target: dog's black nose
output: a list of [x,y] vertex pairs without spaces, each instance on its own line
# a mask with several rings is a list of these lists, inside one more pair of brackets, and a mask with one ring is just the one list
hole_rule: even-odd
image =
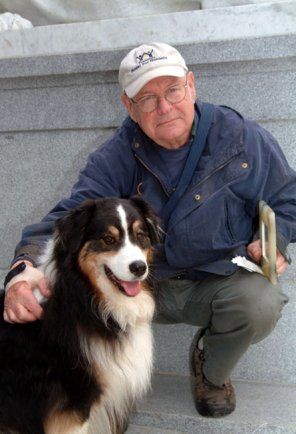
[[140,261],[135,261],[130,264],[129,267],[130,270],[135,276],[140,277],[145,273],[147,269],[147,264],[146,266],[145,262],[138,260]]

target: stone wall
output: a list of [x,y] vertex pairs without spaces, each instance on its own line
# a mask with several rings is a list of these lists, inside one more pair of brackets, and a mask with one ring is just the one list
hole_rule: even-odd
[[[153,18],[153,27],[144,19],[123,19],[99,23],[85,23],[44,27],[0,34],[0,106],[1,208],[0,225],[1,241],[0,274],[5,274],[23,226],[39,220],[56,202],[61,196],[68,195],[71,187],[88,154],[105,140],[123,120],[125,113],[119,101],[119,88],[117,82],[117,72],[120,61],[129,47],[150,40],[161,40],[173,44],[180,50],[197,77],[197,94],[202,100],[231,106],[247,117],[254,119],[273,133],[281,144],[292,166],[296,168],[295,144],[296,140],[296,28],[295,24],[296,4],[290,1],[286,3],[255,5],[162,15]],[[283,278],[284,286],[291,299],[283,318],[272,336],[249,352],[236,371],[235,377],[260,381],[295,382],[296,341],[295,336],[295,264]],[[194,330],[189,327],[156,327],[156,339],[163,351],[157,351],[156,367],[161,371],[187,372],[187,345]],[[268,370],[265,362],[268,358]]]

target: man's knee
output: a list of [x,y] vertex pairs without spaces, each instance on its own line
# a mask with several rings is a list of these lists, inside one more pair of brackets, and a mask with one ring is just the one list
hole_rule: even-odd
[[[250,343],[255,343],[265,338],[274,328],[281,315],[282,308],[288,302],[288,298],[282,293],[279,285],[273,285],[265,278],[259,275],[244,272],[242,273],[237,273],[237,277],[232,281],[229,290],[225,289],[218,296],[221,302],[221,294],[225,304],[228,303],[227,312],[230,318],[230,322],[233,328],[238,328],[243,327],[248,328],[252,342]],[[226,303],[226,296],[228,299]]]
[[246,293],[244,297],[245,316],[249,326],[253,333],[252,343],[255,343],[263,339],[271,333],[280,318],[283,307],[288,301],[287,297],[281,292],[279,285],[273,285],[267,282],[267,284],[259,287],[257,293],[250,291],[250,294]]

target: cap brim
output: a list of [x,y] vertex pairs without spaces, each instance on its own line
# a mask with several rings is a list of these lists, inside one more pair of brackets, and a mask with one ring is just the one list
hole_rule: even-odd
[[158,68],[154,68],[142,75],[136,80],[129,85],[126,86],[124,90],[129,98],[133,98],[147,83],[153,79],[158,77],[165,76],[183,77],[187,73],[188,69],[181,66],[163,66]]

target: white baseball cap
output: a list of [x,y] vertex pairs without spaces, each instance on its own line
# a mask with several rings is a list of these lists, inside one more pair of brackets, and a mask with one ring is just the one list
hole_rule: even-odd
[[133,49],[125,56],[120,65],[119,70],[119,82],[123,92],[125,92],[129,98],[133,98],[145,84],[154,78],[162,76],[168,76],[183,77],[188,70],[185,61],[179,52],[173,47],[164,43],[153,43],[142,45]]

